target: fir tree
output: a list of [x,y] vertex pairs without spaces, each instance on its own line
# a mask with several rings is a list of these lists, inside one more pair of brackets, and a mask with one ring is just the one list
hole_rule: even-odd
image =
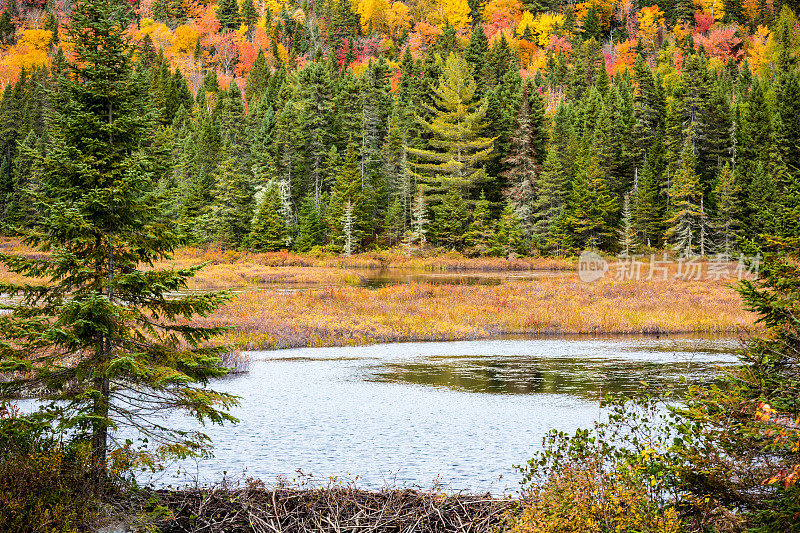
[[491,246],[494,233],[491,222],[491,216],[490,203],[482,190],[480,196],[476,203],[468,230],[465,236],[465,242],[468,248],[470,255],[475,255],[483,257],[490,253]]
[[273,252],[285,248],[288,235],[288,230],[283,213],[279,184],[275,180],[271,180],[265,189],[261,190],[256,196],[256,208],[255,215],[252,220],[249,241],[250,247],[255,250]]
[[681,165],[674,177],[669,191],[670,205],[670,216],[667,222],[666,238],[676,252],[683,257],[691,257],[695,256],[700,243],[701,226],[704,214],[701,208],[701,203],[703,196],[698,176],[695,171],[696,163],[690,141],[688,138],[685,143],[681,158]]
[[441,203],[435,208],[435,219],[436,235],[438,243],[442,246],[451,249],[455,249],[460,248],[463,240],[465,227],[464,227],[467,214],[466,209],[466,203],[458,190],[454,189],[450,189],[444,196]]
[[209,313],[224,300],[218,293],[175,298],[198,268],[153,270],[154,262],[167,258],[179,242],[170,222],[162,218],[147,148],[150,128],[145,102],[146,90],[131,69],[133,50],[126,36],[128,9],[110,0],[74,3],[68,33],[75,52],[74,76],[60,75],[51,112],[48,146],[36,164],[40,190],[36,197],[40,219],[25,241],[50,254],[46,259],[2,255],[3,262],[15,273],[49,279],[49,284],[4,285],[2,293],[19,297],[9,317],[0,322],[3,343],[0,347],[0,365],[6,371],[20,371],[0,385],[0,397],[34,393],[48,400],[36,417],[50,422],[64,435],[89,443],[95,487],[105,484],[111,433],[127,425],[165,446],[164,451],[183,456],[198,452],[207,438],[203,434],[168,428],[147,417],[166,409],[179,408],[200,419],[218,423],[233,419],[224,411],[235,402],[231,396],[205,388],[209,379],[226,374],[219,361],[220,347],[199,347],[221,330],[173,323]]

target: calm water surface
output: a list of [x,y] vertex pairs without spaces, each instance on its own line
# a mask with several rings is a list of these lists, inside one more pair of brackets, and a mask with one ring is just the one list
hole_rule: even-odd
[[713,379],[721,365],[731,364],[738,341],[725,339],[636,338],[508,340],[395,344],[360,347],[301,349],[254,353],[250,373],[216,382],[213,387],[242,396],[241,405],[232,412],[242,421],[235,426],[205,428],[215,444],[215,458],[177,465],[155,478],[141,478],[159,485],[217,481],[223,473],[258,477],[269,483],[281,478],[298,479],[298,470],[324,481],[331,477],[358,477],[358,483],[370,489],[390,484],[430,486],[437,481],[449,488],[499,493],[516,488],[519,476],[511,466],[523,463],[537,450],[545,433],[552,428],[568,431],[590,426],[600,414],[598,399],[606,392],[633,392],[645,381],[656,387],[676,386],[683,375],[691,382]]

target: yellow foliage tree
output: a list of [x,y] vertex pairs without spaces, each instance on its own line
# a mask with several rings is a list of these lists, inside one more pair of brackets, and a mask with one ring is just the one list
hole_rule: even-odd
[[359,0],[356,11],[360,17],[360,21],[364,32],[368,33],[385,25],[385,15],[389,7],[387,0]]
[[564,14],[545,13],[541,13],[535,17],[528,11],[524,12],[517,29],[517,34],[521,36],[524,34],[526,27],[530,27],[531,34],[533,35],[535,44],[541,47],[545,47],[549,44],[551,35],[555,33],[558,28],[563,26],[564,18]]
[[663,27],[665,22],[664,13],[656,4],[652,6],[643,8],[639,11],[638,20],[640,38],[651,50],[655,50],[656,43],[655,40],[659,29]]
[[444,25],[445,21],[449,22],[453,26],[457,29],[467,27],[471,22],[470,8],[467,0],[437,0],[436,5],[440,20],[440,26]]
[[697,8],[705,13],[713,14],[714,20],[719,21],[723,19],[724,15],[724,9],[723,0],[694,0],[694,3]]
[[411,21],[410,12],[409,8],[403,2],[395,1],[386,12],[386,23],[389,34],[393,40],[397,39],[403,31],[409,29]]
[[586,0],[576,5],[575,11],[577,19],[582,22],[585,21],[591,6],[594,5],[602,27],[605,31],[610,28],[611,19],[618,2],[617,0]]
[[48,56],[47,52],[53,35],[51,31],[39,29],[29,29],[22,32],[17,44],[9,49],[7,53],[4,61],[9,66],[15,68],[25,68],[27,71],[47,64]]
[[199,36],[199,34],[194,27],[187,25],[180,25],[174,31],[172,52],[174,56],[186,55],[194,52],[195,46]]

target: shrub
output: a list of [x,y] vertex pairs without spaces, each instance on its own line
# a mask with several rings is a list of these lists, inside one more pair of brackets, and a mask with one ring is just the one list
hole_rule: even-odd
[[85,530],[99,515],[101,506],[90,488],[90,451],[88,445],[77,442],[63,443],[50,427],[37,421],[36,416],[21,416],[12,406],[0,411],[0,523],[4,532],[35,532],[62,533]]

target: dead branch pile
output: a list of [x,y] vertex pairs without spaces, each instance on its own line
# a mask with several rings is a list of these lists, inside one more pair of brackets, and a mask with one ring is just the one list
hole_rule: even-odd
[[212,488],[157,491],[162,504],[172,512],[157,525],[163,533],[178,533],[253,532],[257,533],[346,532],[394,532],[398,533],[459,532],[492,532],[501,528],[506,514],[516,509],[516,501],[509,499],[497,499],[487,495],[444,494],[407,489],[386,489],[379,491],[369,491],[350,486],[339,486],[320,488],[296,488],[281,486],[269,489],[259,482],[250,482],[241,487],[232,487],[224,483]]

